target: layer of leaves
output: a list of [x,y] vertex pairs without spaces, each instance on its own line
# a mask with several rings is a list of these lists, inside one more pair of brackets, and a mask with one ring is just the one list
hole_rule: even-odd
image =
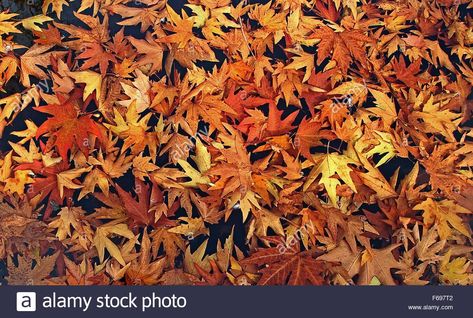
[[370,1],[327,0],[215,1],[206,0],[174,1],[81,1],[53,0],[43,1],[43,14],[21,19],[15,12],[0,12],[0,257],[8,284],[91,285],[95,284],[178,285],[380,285],[472,284],[473,127],[473,6],[470,1]]

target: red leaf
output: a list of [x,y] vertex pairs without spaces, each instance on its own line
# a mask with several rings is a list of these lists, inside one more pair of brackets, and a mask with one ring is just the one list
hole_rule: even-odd
[[67,100],[59,96],[60,104],[55,104],[37,107],[33,107],[36,111],[53,115],[53,117],[47,119],[37,130],[36,137],[37,138],[51,131],[52,135],[52,143],[46,150],[52,147],[52,145],[56,146],[59,154],[65,162],[67,159],[67,153],[75,144],[87,157],[89,148],[87,146],[88,134],[90,133],[102,139],[102,134],[96,122],[91,119],[92,115],[87,115],[81,116],[78,109],[83,102],[79,99],[82,94],[81,90],[75,90]]

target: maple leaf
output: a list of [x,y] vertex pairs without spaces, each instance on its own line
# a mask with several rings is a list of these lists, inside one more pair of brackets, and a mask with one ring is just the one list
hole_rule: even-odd
[[283,134],[289,131],[293,128],[292,124],[298,113],[297,112],[293,112],[283,119],[282,118],[283,111],[278,109],[275,103],[271,102],[269,105],[269,112],[268,117],[267,130],[270,135],[278,135]]
[[286,165],[285,167],[283,166],[274,166],[276,167],[280,170],[286,173],[285,179],[294,180],[300,179],[303,175],[302,170],[301,172],[302,167],[298,159],[298,157],[294,158],[289,155],[286,151],[283,151],[282,153],[284,161]]
[[16,193],[23,197],[24,193],[25,185],[33,183],[35,181],[29,176],[30,172],[28,171],[21,170],[19,171],[15,171],[14,173],[14,177],[7,178],[5,181],[5,186],[3,190],[7,193],[12,194]]
[[1,12],[0,15],[0,34],[19,33],[21,32],[16,28],[16,22],[12,21],[7,21],[16,16],[19,14],[13,13],[8,13],[8,11],[6,12]]
[[470,231],[466,225],[462,221],[461,217],[456,214],[462,213],[471,214],[471,211],[459,206],[453,201],[449,200],[435,201],[430,198],[428,198],[414,207],[415,210],[424,210],[423,216],[425,225],[429,227],[437,223],[439,235],[441,239],[448,239],[453,235],[452,228],[456,230],[467,237],[471,237]]
[[327,253],[320,256],[315,259],[317,260],[327,262],[337,262],[341,264],[346,271],[348,275],[348,277],[352,278],[360,272],[361,266],[361,262],[362,250],[356,245],[354,251],[344,239],[334,248]]
[[128,38],[130,42],[136,49],[139,55],[144,55],[137,61],[139,65],[144,65],[151,64],[152,66],[149,73],[153,73],[162,69],[162,66],[164,50],[159,43],[158,43],[152,38],[147,33],[145,40],[136,39],[132,37]]
[[37,15],[22,20],[21,23],[24,28],[29,30],[36,31],[41,31],[41,28],[36,25],[37,24],[42,24],[48,21],[52,21],[53,19],[49,17],[42,15]]
[[123,151],[131,147],[132,153],[137,154],[141,153],[147,147],[155,157],[157,150],[157,135],[146,131],[149,129],[148,122],[151,118],[151,114],[147,114],[141,118],[140,117],[136,109],[136,102],[132,102],[129,106],[124,118],[117,109],[114,109],[114,119],[115,125],[109,124],[104,125],[113,133],[124,139]]
[[50,275],[54,268],[56,260],[59,256],[59,252],[54,253],[56,254],[50,256],[46,256],[42,258],[37,259],[36,265],[32,268],[32,259],[24,256],[18,256],[18,266],[16,267],[13,262],[13,260],[9,257],[8,268],[8,281],[10,285],[42,285],[46,284],[46,278]]
[[93,17],[79,13],[73,12],[74,16],[88,26],[88,30],[74,25],[57,22],[54,23],[56,27],[69,33],[71,38],[76,39],[67,41],[66,43],[69,47],[74,49],[78,53],[83,53],[83,47],[94,48],[102,52],[104,48],[99,48],[96,46],[107,42],[110,38],[108,27],[108,15],[105,15],[101,21],[99,17]]
[[391,62],[397,79],[404,83],[408,86],[414,89],[418,89],[419,83],[425,83],[426,80],[415,75],[420,72],[420,70],[422,59],[417,59],[407,67],[405,61],[402,57],[398,60],[394,60]]
[[358,62],[362,67],[367,68],[369,63],[364,46],[360,45],[360,43],[370,43],[373,41],[359,30],[345,30],[342,32],[335,32],[330,28],[326,26],[318,29],[310,36],[313,38],[320,39],[318,46],[317,63],[320,64],[330,55],[344,74],[347,72],[351,62],[354,61]]
[[82,227],[79,221],[80,217],[84,217],[85,211],[80,208],[75,207],[73,208],[69,208],[65,207],[67,208],[62,208],[58,215],[60,217],[50,223],[49,224],[49,228],[57,228],[56,237],[62,241],[66,238],[72,236],[71,226],[73,230],[78,230]]
[[301,55],[299,56],[294,58],[293,62],[286,66],[286,69],[289,69],[298,70],[302,68],[305,68],[305,74],[303,79],[303,83],[304,82],[308,81],[314,69],[315,65],[314,57],[312,54],[308,54],[303,52],[300,53],[296,51],[292,52]]
[[162,11],[164,6],[162,3],[158,3],[155,5],[150,7],[140,8],[136,8],[119,5],[114,5],[110,6],[111,11],[129,19],[127,19],[122,21],[117,24],[121,25],[134,25],[141,24],[140,32],[144,33],[149,27],[154,25],[160,19],[165,15]]
[[470,261],[464,257],[458,257],[451,260],[451,250],[449,250],[446,255],[443,256],[440,265],[440,279],[443,283],[448,284],[455,284],[466,285],[470,284],[473,278],[472,274],[468,272],[468,268],[470,264]]
[[85,63],[81,67],[81,69],[86,70],[96,65],[99,65],[100,73],[103,75],[105,75],[107,71],[109,63],[118,63],[114,55],[103,48],[101,44],[95,42],[93,43],[86,43],[84,51],[76,57],[79,59],[86,59]]
[[374,96],[376,102],[377,108],[368,108],[368,112],[369,111],[385,120],[387,126],[390,126],[397,116],[397,112],[394,104],[390,98],[385,94],[381,92],[374,90],[370,89],[370,93]]
[[208,230],[205,226],[204,221],[202,218],[195,218],[181,217],[180,220],[186,222],[186,224],[182,224],[178,226],[169,229],[168,232],[184,235],[188,235],[192,234],[193,238],[201,234],[209,234]]
[[183,12],[184,16],[182,18],[173,10],[171,6],[167,5],[166,9],[167,9],[169,16],[171,20],[175,26],[171,27],[171,30],[176,31],[176,34],[170,35],[160,41],[175,43],[180,43],[179,46],[181,48],[185,47],[188,41],[195,37],[192,31],[193,26],[193,22],[191,19],[187,19],[187,15]]
[[126,224],[113,222],[110,222],[106,224],[97,227],[93,240],[93,244],[96,248],[98,253],[100,262],[103,263],[105,255],[105,249],[109,252],[111,256],[119,262],[122,266],[126,265],[121,252],[117,246],[108,236],[112,235],[116,235],[124,237],[130,239],[134,239],[134,234],[128,228]]
[[68,0],[45,0],[42,5],[42,8],[43,14],[47,15],[46,14],[48,10],[50,6],[52,9],[57,15],[59,19],[61,18],[61,14],[63,9],[63,6],[68,6]]
[[318,12],[323,18],[328,19],[332,21],[336,21],[338,20],[340,15],[337,9],[340,7],[340,1],[322,1],[316,3],[316,8]]
[[119,186],[116,187],[118,193],[123,202],[127,212],[134,222],[141,225],[146,225],[153,224],[155,219],[153,214],[149,213],[150,189],[149,187],[139,180],[135,180],[137,183],[136,188],[136,192],[138,195],[138,201],[134,199],[132,195],[128,192],[124,190]]
[[430,182],[433,188],[442,191],[447,198],[456,202],[463,207],[473,211],[473,205],[471,200],[469,200],[473,191],[473,186],[458,169],[457,165],[465,150],[467,151],[468,147],[457,149],[457,145],[450,143],[446,144],[440,145],[432,152],[432,155],[422,161],[422,162],[430,176]]
[[140,71],[136,70],[137,77],[132,86],[124,83],[121,83],[125,93],[127,95],[131,98],[130,100],[120,101],[119,103],[125,107],[129,107],[131,103],[135,103],[136,110],[139,114],[144,111],[150,107],[150,98],[149,91],[151,86],[150,85],[149,78]]
[[268,228],[271,228],[276,234],[280,235],[284,235],[284,230],[281,224],[280,217],[276,214],[272,212],[265,209],[262,209],[255,214],[256,221],[255,222],[255,228],[256,226],[255,234],[260,237],[266,237],[268,234]]
[[7,55],[1,58],[0,59],[0,75],[1,73],[0,79],[1,77],[4,83],[5,83],[9,82],[11,78],[15,75],[19,67],[19,61],[15,56],[9,55]]
[[437,254],[445,247],[446,240],[438,241],[438,231],[435,225],[428,229],[423,231],[422,237],[420,238],[419,227],[417,223],[414,228],[414,234],[418,241],[415,247],[415,251],[418,258],[422,261],[435,261],[441,258]]
[[311,147],[322,145],[321,139],[332,140],[335,136],[331,131],[323,129],[323,124],[315,120],[303,119],[299,125],[294,139],[294,143],[298,148],[303,156],[309,159],[313,159],[310,151]]
[[341,155],[337,153],[331,153],[319,156],[314,160],[319,163],[310,173],[303,187],[304,191],[308,189],[311,184],[317,179],[319,175],[322,175],[319,183],[324,185],[331,202],[335,205],[337,205],[337,197],[336,192],[337,186],[341,185],[340,181],[334,176],[337,175],[342,180],[355,192],[357,192],[356,188],[350,175],[351,171],[353,171],[347,164],[356,164],[358,163],[345,155]]
[[181,11],[183,15],[182,19],[168,4],[166,7],[169,19],[172,23],[171,25],[167,26],[170,31],[175,33],[166,36],[159,39],[159,43],[168,43],[170,46],[170,54],[166,62],[166,70],[168,74],[173,61],[175,59],[182,65],[187,68],[192,68],[196,60],[217,61],[214,52],[209,46],[207,41],[199,38],[194,35],[193,30],[194,21],[188,17],[185,11]]
[[178,164],[184,169],[186,176],[190,178],[192,180],[187,182],[183,183],[184,186],[196,187],[200,184],[209,184],[210,180],[207,176],[203,176],[199,171],[195,169],[187,162],[182,160],[178,160]]
[[256,207],[259,208],[255,193],[251,189],[252,180],[251,175],[252,170],[249,158],[241,143],[241,139],[235,139],[233,147],[226,149],[222,149],[220,150],[226,160],[210,168],[205,174],[212,178],[218,178],[210,188],[212,190],[222,190],[221,196],[225,196],[230,195],[228,206],[232,208],[238,203],[243,215],[243,219],[247,218],[252,207]]
[[[16,169],[21,170],[31,170],[36,174],[44,176],[42,177],[36,177],[34,182],[27,193],[29,197],[36,197],[39,193],[38,201],[41,201],[49,195],[49,201],[53,204],[62,204],[65,198],[72,196],[72,189],[77,189],[83,187],[74,179],[87,170],[86,168],[80,168],[70,171],[67,163],[62,161],[57,164],[49,166],[44,166],[44,164],[38,161],[34,161],[33,163],[27,163],[17,166]],[[47,219],[50,215],[52,211],[52,205],[48,205],[46,211],[42,219]]]
[[[162,209],[165,205],[161,205],[161,208],[155,204],[163,203],[163,199],[161,191],[153,184],[152,186],[148,186],[142,181],[138,179],[135,179],[135,185],[134,192],[137,194],[138,200],[135,200],[131,194],[120,187],[121,186],[116,185],[116,189],[123,204],[124,204],[126,212],[129,216],[133,224],[138,226],[147,225],[152,225],[159,226],[158,222],[163,212]],[[166,208],[164,212],[169,212],[171,216],[174,211],[170,211]]]
[[390,272],[391,268],[395,268],[399,269],[403,266],[395,260],[391,252],[400,245],[393,245],[383,249],[378,250],[369,248],[364,251],[361,256],[361,267],[359,275],[358,284],[361,285],[368,285],[372,280],[374,276],[382,283],[388,285],[395,285],[395,283]]
[[61,36],[59,30],[51,24],[48,24],[46,29],[41,29],[38,31],[33,31],[33,33],[37,38],[36,40],[35,38],[35,43],[39,44],[40,45],[57,45],[61,44]]
[[263,55],[256,57],[254,75],[255,79],[255,83],[259,86],[261,85],[261,82],[264,76],[264,70],[271,72],[275,71],[274,70],[269,58]]
[[96,166],[100,166],[102,169],[93,169],[85,178],[83,184],[84,185],[78,197],[79,200],[89,193],[93,193],[97,184],[104,194],[108,196],[109,192],[109,188],[110,178],[117,178],[122,176],[132,166],[131,158],[126,156],[123,154],[117,158],[114,154],[110,154],[105,159],[101,150],[97,156],[98,157],[89,157],[89,163]]
[[79,189],[83,187],[82,185],[77,184],[72,181],[76,178],[77,178],[85,172],[91,171],[90,170],[90,168],[74,168],[76,169],[72,169],[65,171],[63,171],[57,174],[57,180],[59,190],[59,194],[61,198],[64,196],[64,188],[73,189]]
[[314,259],[305,253],[301,253],[293,249],[281,254],[281,249],[277,247],[272,247],[255,252],[249,257],[243,260],[242,264],[246,265],[251,264],[259,266],[268,265],[259,271],[263,274],[258,282],[258,285],[304,285],[308,284],[313,285],[322,285],[325,279],[323,275],[326,270],[323,262]]
[[125,278],[128,285],[155,285],[157,284],[166,264],[166,258],[161,258],[157,260],[151,261],[151,242],[148,235],[146,231],[145,231],[142,238],[141,243],[140,255],[138,259],[131,262],[131,265],[127,269],[125,274]]
[[226,114],[236,115],[236,112],[222,100],[215,96],[209,95],[200,95],[193,100],[189,99],[182,102],[182,103],[176,111],[176,116],[182,116],[185,112],[185,118],[187,123],[190,127],[193,135],[197,133],[197,125],[199,118],[202,118],[203,120],[211,125],[211,129],[215,128],[221,131],[225,131],[223,123]]
[[159,281],[160,284],[174,286],[182,285],[186,286],[193,285],[198,282],[198,278],[195,276],[185,272],[184,271],[183,269],[172,269],[165,272],[164,273],[161,277]]
[[393,144],[390,134],[380,131],[366,132],[365,130],[365,134],[357,142],[355,146],[360,152],[364,152],[364,154],[367,158],[371,157],[376,154],[383,155],[381,159],[376,163],[375,168],[385,163],[391,159],[396,156],[396,150]]
[[20,57],[21,81],[23,86],[27,87],[31,87],[30,76],[38,77],[36,78],[40,79],[44,79],[46,77],[46,73],[40,68],[38,66],[46,67],[50,63],[50,59],[53,54],[63,55],[64,53],[52,51],[53,52],[48,52],[54,45],[37,45],[35,44],[26,52]]
[[[360,164],[369,172],[365,173],[362,173],[358,171],[356,173],[362,180],[365,185],[370,188],[376,191],[376,196],[380,199],[386,199],[391,198],[397,196],[396,192],[393,188],[387,181],[380,171],[372,165],[365,155],[358,152],[358,157]],[[357,144],[354,149],[358,151],[357,146]]]
[[151,234],[153,254],[157,255],[160,248],[163,247],[168,260],[172,267],[174,268],[176,259],[181,251],[185,251],[185,245],[184,241],[180,235],[171,232],[165,228],[159,228]]
[[50,235],[44,235],[46,224],[38,220],[36,215],[33,211],[32,207],[26,202],[13,197],[8,201],[0,202],[0,221],[2,225],[0,229],[0,239],[1,243],[0,252],[0,258],[4,258],[9,251],[17,250],[21,252],[32,249],[39,248],[40,242],[50,239]]
[[[222,285],[226,277],[225,276],[220,270],[217,264],[214,260],[209,260],[212,269],[212,273],[210,273],[201,268],[198,264],[194,264],[195,268],[200,275],[202,276],[206,283],[207,284],[211,286],[215,286]],[[203,285],[198,283],[197,283],[197,285]]]
[[92,119],[92,115],[81,115],[78,109],[81,104],[77,100],[77,95],[81,92],[77,90],[68,98],[59,95],[59,104],[52,104],[33,108],[40,112],[49,114],[54,116],[52,118],[48,118],[38,129],[36,133],[36,138],[50,132],[53,139],[53,144],[57,149],[60,156],[66,161],[68,151],[72,149],[75,144],[86,156],[89,150],[87,146],[88,144],[89,133],[94,135],[102,139],[102,134],[97,123]]
[[110,279],[104,272],[96,273],[94,271],[94,267],[91,262],[90,258],[82,260],[82,263],[76,264],[72,261],[66,257],[63,258],[65,264],[66,270],[66,283],[71,286],[86,285],[105,285],[110,283]]
[[458,125],[455,123],[460,121],[461,114],[454,113],[447,109],[441,109],[441,103],[434,103],[434,99],[432,95],[424,105],[422,111],[414,111],[411,115],[410,119],[424,131],[431,133],[438,133],[444,136],[451,142],[455,140],[453,133]]
[[69,72],[68,75],[72,77],[77,82],[86,84],[83,93],[83,100],[85,101],[92,93],[95,89],[95,96],[98,101],[101,94],[102,79],[101,75],[92,71],[80,71],[78,72]]

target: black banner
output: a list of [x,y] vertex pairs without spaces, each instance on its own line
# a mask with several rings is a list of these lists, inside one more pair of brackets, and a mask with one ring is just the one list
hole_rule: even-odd
[[97,287],[4,286],[0,288],[0,302],[1,310],[0,317],[16,318],[29,317],[67,318],[84,317],[110,317],[119,318],[134,315],[138,317],[191,317],[245,317],[278,317],[291,318],[300,315],[306,317],[472,317],[472,287],[436,287],[432,286],[414,287],[295,287],[166,287],[159,286],[147,287]]

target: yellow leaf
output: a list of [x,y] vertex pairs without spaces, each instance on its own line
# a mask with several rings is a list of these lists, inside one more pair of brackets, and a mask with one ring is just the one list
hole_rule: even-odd
[[365,154],[367,158],[369,158],[376,154],[380,155],[384,155],[374,167],[378,167],[385,163],[391,159],[396,156],[396,150],[393,144],[391,134],[384,132],[374,130],[371,135],[366,133],[357,141],[355,146],[358,151]]
[[[6,21],[13,17],[17,16],[17,14],[15,13],[0,12],[0,34],[18,33],[22,33],[15,27],[16,22],[10,21]],[[0,43],[1,45],[1,41],[0,39]]]
[[201,217],[197,218],[182,217],[178,218],[182,221],[186,222],[188,224],[182,224],[178,226],[171,228],[168,230],[169,232],[183,235],[194,238],[199,235],[202,234],[207,234],[209,233],[208,228],[206,228],[204,221]]
[[41,155],[38,150],[37,146],[32,141],[29,145],[29,150],[28,150],[24,147],[22,145],[13,143],[14,142],[9,142],[10,145],[15,152],[18,156],[13,157],[14,160],[19,163],[33,163],[35,159],[36,160],[40,160],[41,159]]
[[29,30],[36,31],[40,32],[42,29],[38,26],[35,24],[42,24],[48,21],[52,21],[53,19],[44,15],[40,14],[40,15],[33,16],[22,20],[21,23],[24,28]]
[[62,7],[65,5],[67,6],[69,5],[68,2],[70,0],[44,0],[42,7],[43,14],[47,14],[45,13],[47,12],[49,7],[52,6],[52,10],[56,13],[59,19],[61,18]]
[[200,172],[203,173],[210,169],[211,163],[211,156],[207,149],[201,141],[200,139],[196,139],[196,156],[192,156],[192,158],[195,162]]
[[84,211],[78,207],[74,207],[70,208],[64,206],[58,214],[59,217],[53,221],[48,224],[49,228],[57,228],[56,237],[61,241],[72,235],[71,228],[75,229],[79,229],[79,225],[78,218],[83,215],[84,215]]
[[358,145],[354,146],[360,165],[368,171],[365,173],[358,173],[364,184],[375,191],[375,195],[378,199],[383,200],[389,198],[396,197],[397,195],[396,191],[393,188],[387,181],[381,172],[377,168],[373,166],[363,153],[358,149]]
[[86,70],[88,71],[69,72],[68,75],[75,79],[77,82],[86,84],[83,94],[83,100],[85,101],[88,96],[95,90],[97,100],[100,100],[101,88],[102,82],[102,78],[101,74],[92,71]]
[[451,249],[443,257],[440,264],[440,281],[445,284],[451,285],[452,284],[468,285],[472,281],[473,275],[467,272],[468,268],[470,264],[470,261],[464,257],[457,257],[450,261],[451,253]]
[[435,201],[429,198],[414,207],[414,210],[423,210],[424,223],[430,228],[433,224],[438,224],[438,231],[441,239],[448,239],[452,234],[452,227],[465,236],[470,237],[470,233],[467,227],[463,222],[461,218],[457,215],[458,213],[471,214],[469,210],[458,205],[453,201],[449,200]]
[[397,117],[397,114],[394,102],[393,103],[392,99],[385,94],[379,91],[373,89],[369,89],[370,93],[374,96],[376,103],[377,108],[368,108],[369,111],[379,117],[383,118],[387,126],[390,126]]
[[292,52],[300,55],[293,58],[293,62],[285,67],[285,69],[294,70],[298,70],[305,67],[305,74],[302,82],[306,82],[310,77],[315,66],[314,67],[315,59],[314,61],[314,56],[315,55],[306,53],[304,52],[294,51]]
[[134,234],[128,228],[126,224],[121,223],[119,224],[109,224],[98,227],[95,234],[93,241],[94,245],[97,249],[99,257],[100,262],[102,263],[104,259],[105,249],[107,249],[111,256],[117,260],[124,267],[126,264],[120,251],[116,245],[108,238],[108,236],[114,234],[125,237],[129,239],[134,238]]
[[355,193],[357,191],[349,173],[353,170],[347,164],[356,164],[356,162],[347,156],[336,153],[331,153],[329,154],[322,155],[315,159],[321,162],[319,165],[311,171],[303,187],[304,192],[315,180],[320,175],[322,175],[319,183],[324,185],[332,204],[337,205],[336,187],[342,183],[335,177],[336,173]]
[[181,184],[190,187],[197,187],[199,183],[200,184],[208,184],[210,181],[209,177],[205,176],[201,176],[203,175],[197,170],[191,166],[188,162],[181,159],[180,160],[179,158],[178,163],[184,170],[187,176],[188,177],[192,180]]
[[77,168],[61,172],[57,174],[57,180],[60,196],[62,199],[64,191],[64,187],[71,189],[78,189],[83,187],[84,186],[73,182],[73,179],[79,177],[82,173],[90,171],[92,167],[87,167],[89,168]]
[[193,16],[194,22],[194,27],[199,28],[200,28],[204,26],[206,21],[209,17],[209,12],[208,10],[204,10],[203,7],[198,5],[186,4],[185,6],[189,7],[193,12],[197,16]]
[[83,187],[79,193],[78,200],[80,200],[89,193],[93,193],[97,184],[99,187],[107,197],[109,193],[109,182],[105,173],[99,169],[95,169],[86,176],[83,183]]
[[148,92],[151,88],[149,78],[140,71],[136,70],[137,77],[135,81],[133,81],[133,86],[123,83],[121,83],[123,89],[126,95],[130,97],[130,100],[119,101],[119,104],[123,106],[128,107],[134,102],[136,102],[136,109],[139,114],[144,111],[150,107],[150,98]]
[[437,133],[446,137],[448,141],[453,142],[456,141],[453,132],[458,128],[458,121],[460,121],[461,114],[459,114],[452,112],[448,109],[441,109],[441,102],[434,103],[434,99],[432,95],[427,102],[423,106],[423,111],[416,111],[412,112],[411,117],[412,121],[422,130],[429,133]]
[[8,193],[18,193],[19,195],[23,195],[26,184],[29,184],[34,182],[34,178],[33,180],[29,175],[30,171],[28,170],[19,170],[14,172],[14,176],[15,177],[6,179],[6,182],[5,187],[3,191],[4,191]]
[[10,151],[4,158],[0,165],[0,182],[5,182],[6,179],[9,178],[10,174],[11,174],[12,160],[12,151]]
[[25,123],[27,127],[28,128],[22,131],[18,131],[12,132],[12,135],[14,135],[18,137],[23,137],[23,139],[17,143],[21,145],[25,143],[29,140],[30,140],[36,136],[36,132],[38,128],[34,122],[30,120],[25,120]]

